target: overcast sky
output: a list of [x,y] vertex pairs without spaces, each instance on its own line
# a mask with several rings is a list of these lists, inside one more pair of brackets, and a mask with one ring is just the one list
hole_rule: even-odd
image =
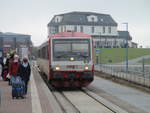
[[121,30],[125,30],[126,26],[121,23],[126,22],[128,22],[129,26],[129,31],[132,37],[133,37],[133,41],[138,43],[139,45],[143,45],[144,47],[149,46],[150,48],[150,0],[0,0],[0,31],[3,32],[12,32],[32,35],[32,40],[35,46],[36,45],[40,45],[45,39],[46,41],[47,33],[47,25],[54,15],[73,11],[86,11],[95,12],[99,13],[110,14],[118,24],[118,29]]

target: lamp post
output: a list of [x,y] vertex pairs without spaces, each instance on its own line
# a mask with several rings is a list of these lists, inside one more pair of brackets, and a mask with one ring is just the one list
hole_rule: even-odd
[[100,49],[101,41],[101,32],[99,32],[99,47]]
[[[99,49],[100,49],[101,41],[101,32],[99,32]],[[100,62],[99,62],[101,66],[101,51],[100,51],[99,56],[99,60]]]
[[[125,53],[126,57],[126,72],[128,72],[128,35],[126,38],[126,42],[125,46],[126,44],[126,49]],[[124,24],[126,25],[126,30],[128,33],[128,23],[121,23]]]

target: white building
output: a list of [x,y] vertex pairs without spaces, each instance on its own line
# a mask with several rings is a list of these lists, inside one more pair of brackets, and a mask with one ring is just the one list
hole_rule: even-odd
[[125,40],[128,39],[128,43],[129,47],[132,47],[132,41],[131,43],[132,38],[129,33],[130,32],[124,31],[118,31],[117,28],[117,24],[110,15],[106,14],[102,14],[90,12],[72,12],[68,13],[56,15],[55,15],[49,23],[48,26],[48,34],[54,34],[60,32],[64,32],[69,30],[78,32],[82,32],[88,34],[89,34],[93,37],[95,46],[98,47],[105,47],[110,48],[121,47],[125,47]]

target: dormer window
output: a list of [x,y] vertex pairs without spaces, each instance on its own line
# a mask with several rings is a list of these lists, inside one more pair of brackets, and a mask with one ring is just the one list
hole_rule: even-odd
[[94,17],[91,18],[92,22],[94,22]]
[[93,15],[89,15],[91,16],[87,16],[88,23],[89,22],[97,22],[98,20],[97,16]]
[[57,18],[56,20],[58,24],[59,20],[59,19]]
[[56,23],[59,23],[60,19],[59,21],[59,17],[56,17],[55,20]]
[[63,17],[61,16],[56,16],[55,19],[56,24],[57,23],[61,22]]

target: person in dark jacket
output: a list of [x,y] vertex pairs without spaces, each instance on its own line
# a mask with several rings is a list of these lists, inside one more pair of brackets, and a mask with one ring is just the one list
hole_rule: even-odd
[[30,65],[28,61],[28,58],[26,57],[24,57],[22,63],[19,65],[18,74],[22,79],[25,83],[25,94],[27,94],[28,84],[28,83],[30,79],[31,70]]
[[7,54],[6,61],[4,65],[3,72],[4,72],[3,76],[5,81],[9,79],[8,77],[7,79],[7,75],[9,72],[9,62],[10,56],[11,55]]
[[3,69],[4,65],[3,60],[1,57],[0,59],[1,71],[0,76],[3,80]]
[[3,80],[3,69],[4,65],[3,60],[3,55],[1,50],[0,53],[0,64],[2,68],[1,71],[0,76]]

